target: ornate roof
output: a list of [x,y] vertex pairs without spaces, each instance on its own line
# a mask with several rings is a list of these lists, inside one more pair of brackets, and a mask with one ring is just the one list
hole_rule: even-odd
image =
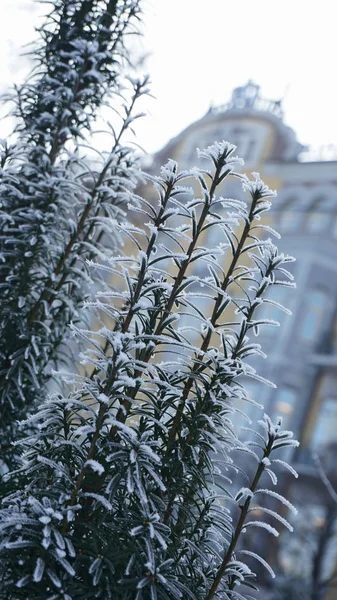
[[293,129],[286,125],[283,120],[284,112],[283,114],[282,100],[271,100],[263,98],[260,93],[260,86],[249,80],[246,85],[235,88],[232,93],[230,101],[222,105],[216,107],[212,106],[204,117],[210,117],[219,118],[224,117],[243,118],[247,117],[257,119],[255,118],[266,120],[272,123],[275,131],[274,145],[268,160],[273,160],[285,162],[293,161],[297,162],[301,153],[308,148],[298,142],[296,135]]
[[210,112],[215,114],[229,111],[230,110],[241,110],[246,109],[256,111],[267,112],[281,119],[283,118],[282,100],[275,101],[262,98],[260,94],[260,87],[251,80],[249,80],[246,85],[238,87],[233,90],[231,100],[224,104],[217,107],[211,107]]

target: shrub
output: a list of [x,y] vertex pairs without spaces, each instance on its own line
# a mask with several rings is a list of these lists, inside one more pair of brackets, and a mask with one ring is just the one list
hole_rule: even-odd
[[111,149],[98,157],[95,168],[84,156],[98,111],[108,100],[116,107],[123,88],[123,75],[128,57],[125,47],[125,38],[134,28],[140,13],[139,2],[131,0],[50,0],[51,11],[39,31],[39,38],[31,54],[34,68],[28,80],[11,95],[17,126],[8,143],[3,142],[1,150],[0,194],[0,356],[1,450],[2,472],[16,464],[11,444],[20,434],[17,427],[18,420],[24,419],[45,395],[46,384],[50,381],[52,366],[71,362],[69,324],[82,318],[82,305],[87,297],[92,298],[93,279],[88,272],[86,261],[115,246],[114,225],[116,219],[122,219],[130,188],[134,187],[139,169],[132,149],[123,145],[123,136],[137,116],[134,110],[136,101],[146,90],[146,82],[131,81],[131,99],[125,101],[120,129],[111,129],[113,139]]
[[[33,433],[18,443],[23,455],[21,469],[9,477],[9,482],[20,476],[25,485],[7,494],[1,516],[1,560],[3,597],[30,600],[93,598],[128,600],[158,600],[231,598],[249,598],[249,588],[254,586],[254,575],[244,558],[257,559],[272,573],[264,559],[244,548],[244,533],[252,527],[263,528],[275,536],[279,532],[270,524],[254,518],[254,510],[265,511],[269,517],[290,527],[284,518],[262,504],[266,494],[294,509],[290,503],[271,488],[276,484],[275,468],[281,465],[295,474],[291,467],[277,456],[281,448],[296,445],[290,432],[282,430],[281,419],[274,424],[266,414],[259,422],[260,431],[252,430],[254,441],[235,431],[231,422],[240,404],[252,402],[243,384],[249,378],[264,380],[248,362],[251,356],[264,353],[249,337],[261,327],[276,325],[259,318],[259,309],[271,285],[294,285],[285,265],[294,259],[279,253],[272,241],[258,236],[259,231],[276,234],[261,223],[261,214],[269,209],[273,194],[255,173],[252,181],[233,170],[241,162],[234,156],[235,146],[221,141],[198,153],[212,168],[180,172],[175,161],[169,161],[158,176],[147,176],[157,192],[156,202],[134,195],[131,208],[144,216],[144,228],[115,223],[116,229],[129,240],[129,257],[123,253],[91,264],[91,269],[106,272],[111,279],[110,289],[99,290],[90,310],[103,321],[100,329],[92,331],[74,328],[88,346],[81,358],[89,374],[72,376],[70,393],[49,397],[29,419],[26,425]],[[234,450],[242,452],[256,464],[254,474],[245,487],[236,488]],[[223,198],[219,192],[222,182],[231,175],[241,180],[248,202]],[[196,271],[201,262],[206,263],[208,274],[201,278]],[[204,311],[204,298],[211,307],[210,316]],[[199,185],[197,194],[185,182]],[[218,232],[224,241],[213,246]],[[271,486],[264,482],[270,476]]]

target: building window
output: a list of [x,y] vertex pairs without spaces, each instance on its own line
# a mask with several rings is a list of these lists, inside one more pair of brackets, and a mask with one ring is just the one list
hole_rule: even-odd
[[251,162],[253,161],[256,148],[256,141],[249,138],[248,135],[249,135],[246,131],[242,130],[240,134],[234,133],[230,138],[237,147],[238,151],[238,155],[243,158],[245,162]]
[[298,210],[294,210],[290,211],[288,210],[283,212],[280,219],[280,226],[281,232],[287,233],[291,233],[299,230],[302,224],[303,220],[303,213]]
[[299,198],[297,194],[289,194],[289,191],[284,198],[281,197],[279,220],[276,224],[276,229],[279,225],[281,232],[289,233],[298,231],[302,225],[303,221],[303,211],[300,206],[301,202],[301,197]]
[[333,221],[332,230],[332,234],[334,238],[337,238],[337,217],[335,216]]
[[258,163],[264,142],[265,132],[264,128],[248,126],[236,125],[234,124],[231,128],[226,127],[221,133],[222,137],[229,140],[237,146],[238,155],[244,159],[246,164],[254,165]]
[[327,303],[327,296],[326,291],[319,289],[309,291],[304,316],[301,325],[300,336],[303,341],[313,341],[316,337],[320,327],[323,316]]
[[[268,299],[288,308],[291,290],[285,286],[277,285],[270,287],[266,298],[267,301],[263,302],[262,306],[257,309],[257,320],[270,320],[278,322],[281,326],[286,314],[283,310],[276,305],[268,302]],[[260,326],[260,332],[265,336],[275,336],[275,333],[280,333],[275,331],[276,326],[266,324]]]
[[335,318],[332,329],[331,341],[330,345],[330,349],[331,353],[336,354],[337,354],[337,318]]
[[328,445],[337,440],[337,398],[328,397],[323,399],[315,425],[313,430],[311,442],[311,447],[313,450],[317,450],[322,447]]
[[319,233],[328,229],[330,225],[331,219],[331,210],[333,206],[331,202],[331,196],[327,191],[327,194],[316,197],[313,202],[309,210],[306,224],[307,230],[313,233]]
[[[247,401],[237,399],[234,403],[235,411],[231,418],[231,419],[236,431],[239,432],[242,427],[252,427],[250,421],[255,424],[261,417],[266,394],[266,387],[260,383],[254,382],[250,379],[247,379],[244,384],[249,399],[253,401],[252,403]],[[241,433],[246,440],[252,435],[248,432]],[[254,401],[258,406],[253,403]]]
[[252,161],[254,157],[256,148],[256,140],[252,140],[252,139],[248,141],[246,148],[245,157],[246,161]]
[[292,416],[294,411],[297,398],[297,393],[293,389],[284,387],[278,390],[273,408],[273,412],[272,419],[275,420],[279,416],[281,416],[283,420],[283,428],[288,429],[291,423]]
[[308,215],[307,220],[307,230],[313,233],[319,233],[328,229],[331,219],[331,215],[326,212],[317,212],[315,211]]

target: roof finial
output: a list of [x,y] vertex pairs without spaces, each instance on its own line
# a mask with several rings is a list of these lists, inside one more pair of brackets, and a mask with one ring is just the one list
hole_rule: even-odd
[[251,80],[250,79],[245,86],[241,86],[234,89],[232,95],[232,103],[234,107],[239,108],[246,108],[253,107],[255,102],[259,96],[260,87]]

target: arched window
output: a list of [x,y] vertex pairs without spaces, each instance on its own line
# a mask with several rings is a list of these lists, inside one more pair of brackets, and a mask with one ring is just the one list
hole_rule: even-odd
[[328,296],[325,290],[318,288],[310,291],[307,297],[305,310],[300,327],[300,336],[303,341],[313,341],[316,337],[319,331],[324,313],[327,304]]
[[335,215],[333,218],[332,230],[332,234],[334,238],[337,238],[337,218]]
[[307,230],[313,233],[319,233],[328,229],[330,224],[331,218],[331,213],[329,209],[330,205],[330,200],[324,196],[319,196],[314,199],[312,206],[307,217],[306,226]]
[[[190,133],[188,137],[185,138],[180,155],[180,162],[181,162],[187,165],[195,165],[198,159],[197,148],[203,149],[213,144],[216,139],[218,139],[217,128],[201,127],[203,128],[194,129],[194,131]],[[227,139],[226,137],[223,139]]]
[[276,229],[279,226],[281,233],[291,233],[299,230],[302,224],[303,220],[303,211],[300,206],[297,197],[291,195],[283,201],[279,217],[279,221],[276,225]]
[[[256,319],[276,321],[282,325],[282,324],[287,314],[275,304],[267,302],[270,300],[288,309],[292,291],[287,286],[276,285],[270,287],[266,297],[266,301],[256,310]],[[276,326],[266,324],[260,326],[260,334],[266,336],[271,336],[275,335]]]
[[311,444],[311,448],[315,450],[328,445],[337,440],[337,398],[331,397],[325,397],[321,403],[320,410],[312,433]]
[[253,161],[255,157],[255,151],[257,144],[256,140],[252,139],[249,139],[247,142],[245,156],[245,160],[248,161]]

